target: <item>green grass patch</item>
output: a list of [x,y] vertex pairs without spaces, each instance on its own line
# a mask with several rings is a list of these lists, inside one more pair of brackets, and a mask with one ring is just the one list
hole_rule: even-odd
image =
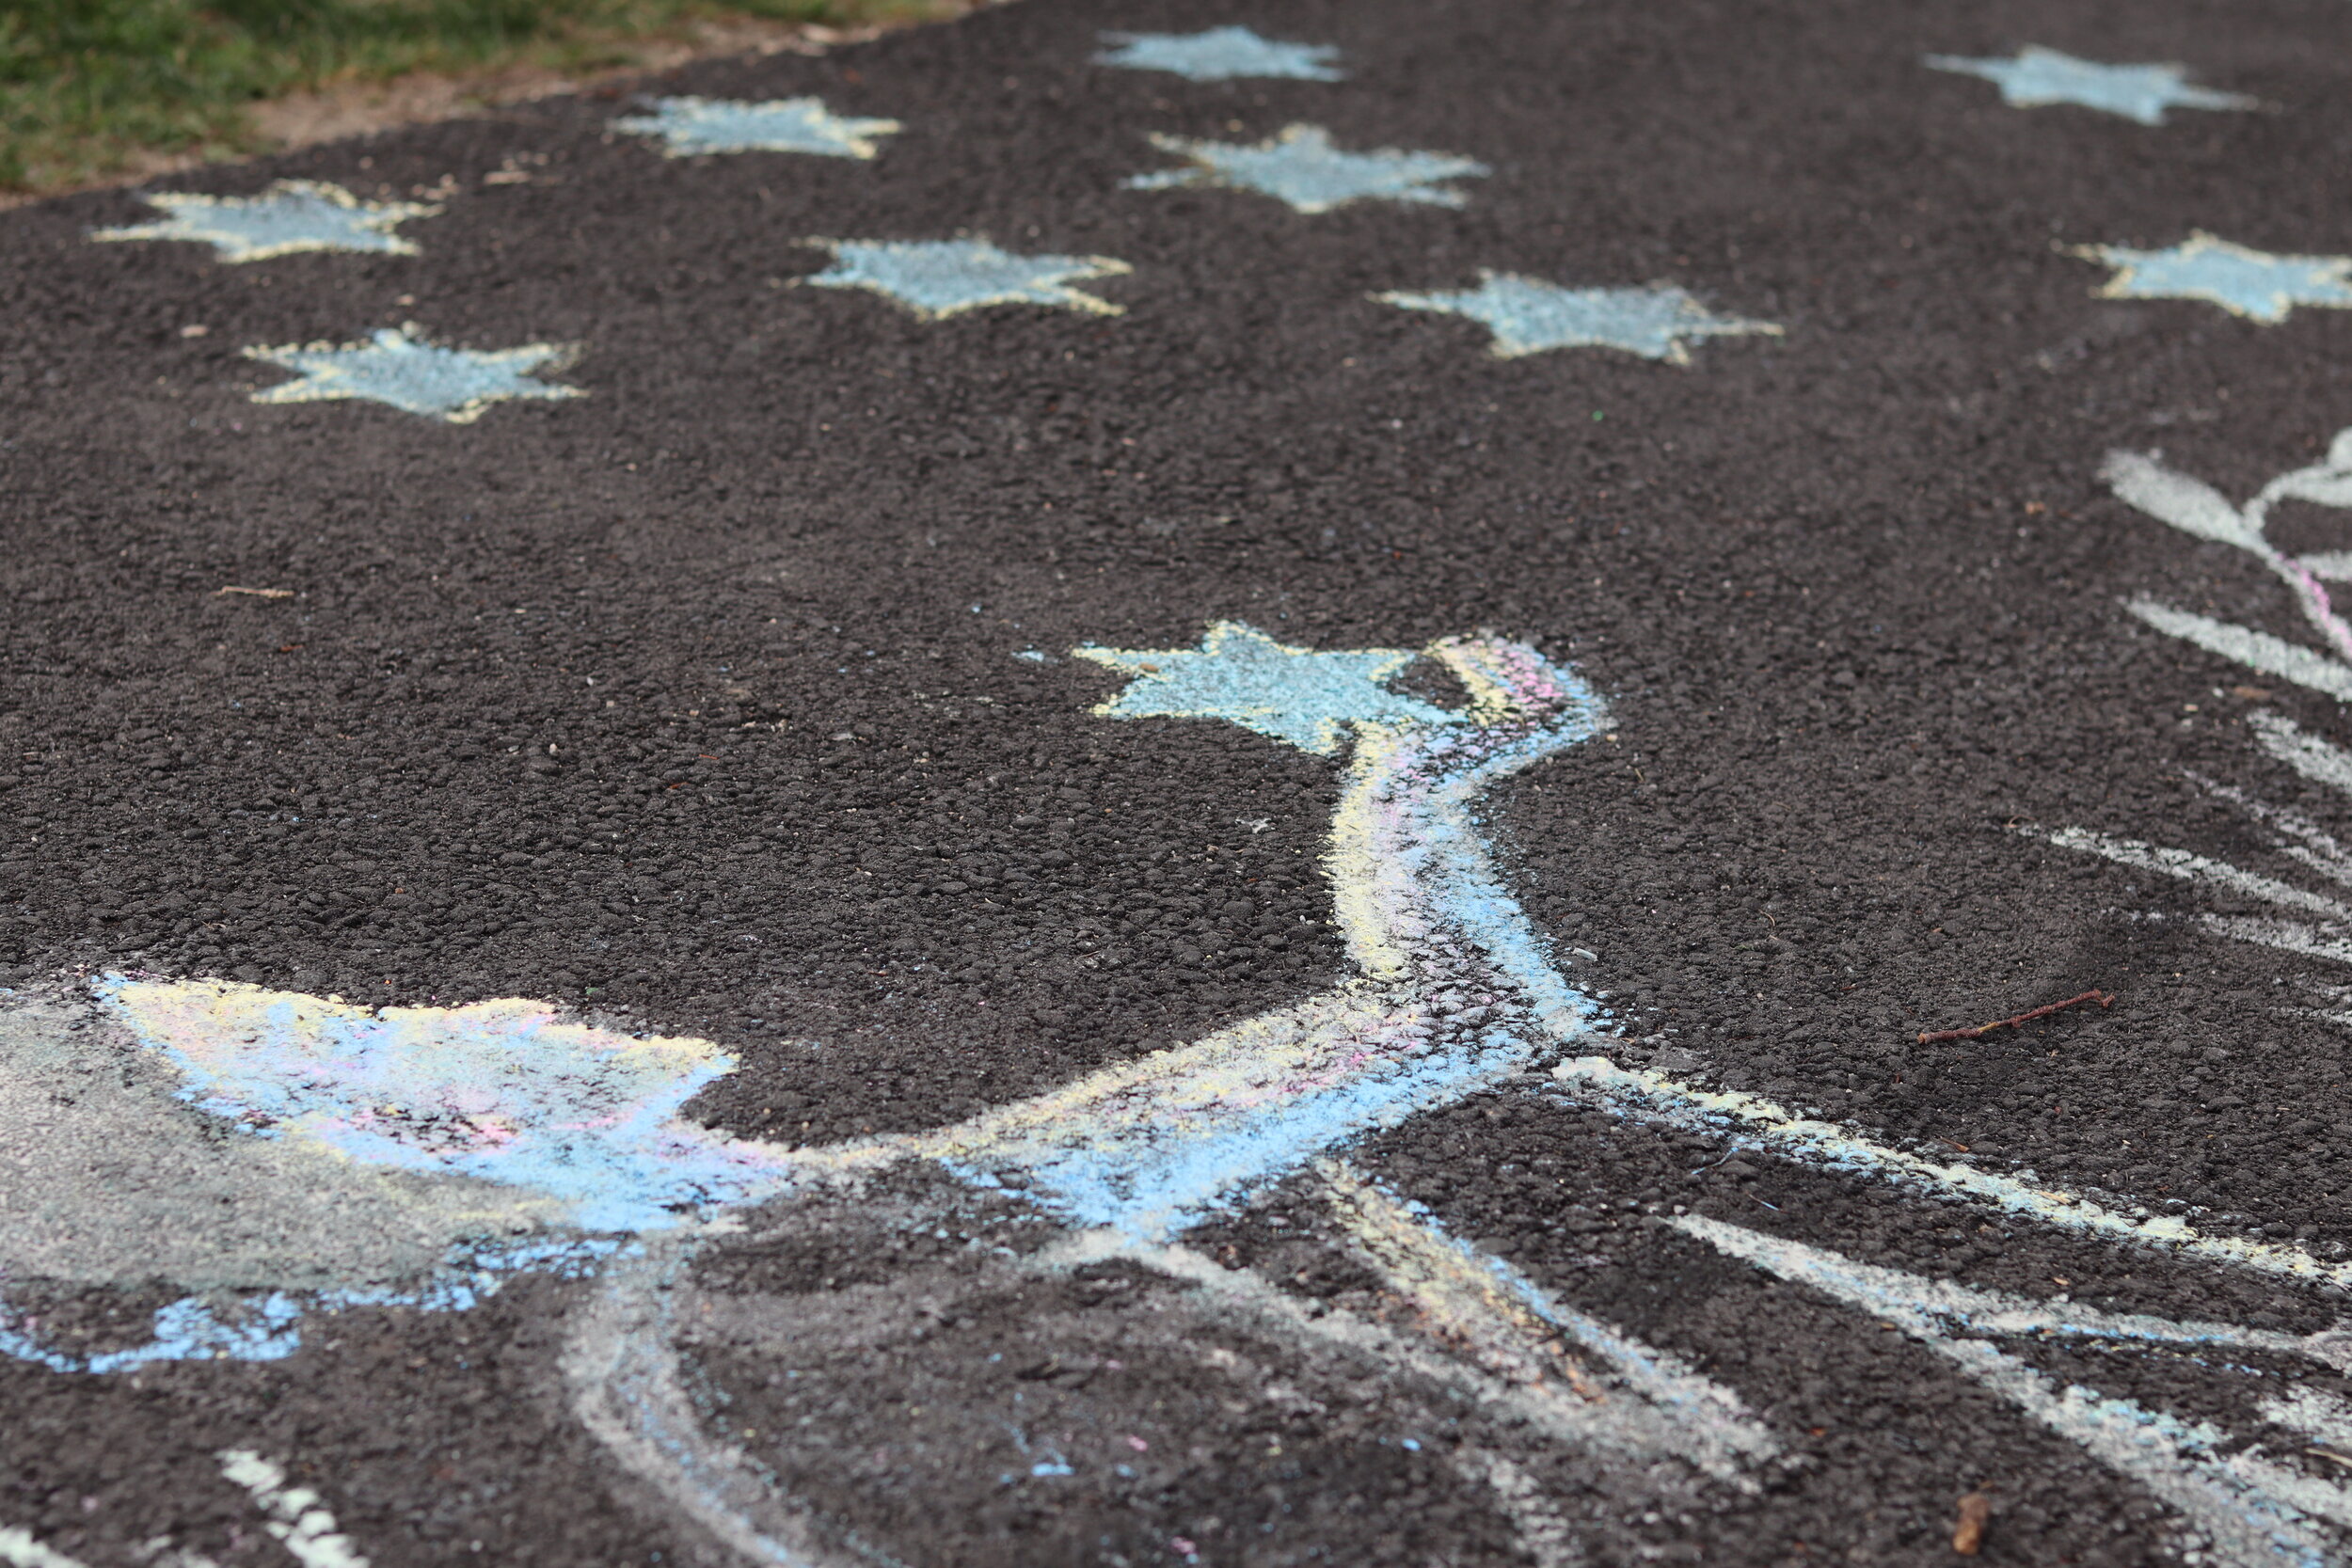
[[696,22],[746,18],[843,25],[934,14],[937,0],[0,0],[0,189],[22,192],[71,188],[121,170],[142,153],[230,155],[255,150],[250,105],[287,93],[429,71],[463,75],[527,65],[578,73],[633,63],[635,46],[687,36]]

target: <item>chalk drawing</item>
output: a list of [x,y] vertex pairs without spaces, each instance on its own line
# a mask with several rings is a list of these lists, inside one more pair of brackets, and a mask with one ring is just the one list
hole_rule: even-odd
[[[2352,1517],[2352,1489],[2272,1455],[2207,1420],[2181,1418],[2077,1384],[2065,1384],[1994,1341],[2005,1339],[2041,1345],[2070,1340],[2112,1352],[2169,1347],[2238,1350],[2307,1362],[2335,1374],[2352,1370],[2352,1335],[2294,1336],[2217,1323],[2180,1322],[1973,1288],[1853,1261],[1834,1252],[1693,1215],[1674,1219],[1676,1228],[1779,1277],[1812,1288],[1910,1336],[2042,1425],[2137,1482],[2178,1512],[2191,1548],[2233,1565],[2314,1568],[2344,1560]],[[2233,1383],[2268,1385],[2281,1401],[2292,1387],[2283,1375],[2232,1358],[2226,1374]]]
[[368,1560],[340,1529],[334,1514],[325,1507],[317,1492],[306,1487],[289,1487],[283,1467],[253,1451],[230,1449],[218,1454],[224,1477],[246,1488],[266,1515],[264,1527],[304,1568],[369,1568]]
[[1151,141],[1162,150],[1190,160],[1191,167],[1140,174],[1125,181],[1126,188],[1143,190],[1216,186],[1251,190],[1273,197],[1303,214],[1322,214],[1359,200],[1374,199],[1456,208],[1467,205],[1467,195],[1438,182],[1490,174],[1490,168],[1473,159],[1452,154],[1390,150],[1352,152],[1336,148],[1325,128],[1294,123],[1263,143],[1236,145],[1152,134]]
[[[2273,545],[2266,532],[2274,507],[2289,499],[2338,510],[2352,509],[2352,429],[2338,433],[2321,462],[2278,474],[2240,506],[2211,486],[2141,453],[2111,452],[2101,472],[2120,499],[2203,543],[2224,545],[2251,558],[2283,584],[2319,648],[2139,596],[2126,608],[2144,624],[2255,672],[2352,704],[2352,626],[2334,605],[2330,586],[2352,580],[2352,555],[2338,550],[2293,554]],[[2209,934],[2334,964],[2352,966],[2352,897],[2237,866],[2230,862],[2116,833],[2072,826],[2021,830],[2055,845],[2224,895],[2270,906],[2278,914],[2199,912],[2195,920]],[[2352,852],[2301,814],[2192,773],[2198,787],[2244,813],[2273,849],[2338,889],[2352,888]],[[2273,711],[2256,710],[2247,718],[2259,752],[2312,783],[2352,800],[2352,754]],[[2323,1006],[2294,1010],[2352,1028],[2352,990],[2296,978]]]
[[1170,72],[1200,82],[1249,78],[1282,78],[1327,82],[1341,80],[1345,74],[1333,64],[1340,51],[1334,46],[1268,40],[1246,26],[1227,25],[1184,35],[1104,32],[1103,40],[1114,46],[1095,55],[1096,64]]
[[19,1527],[0,1527],[0,1562],[10,1568],[87,1568],[81,1560],[56,1551],[39,1541],[28,1532]]
[[167,215],[144,224],[92,231],[93,241],[183,241],[212,244],[220,261],[235,263],[265,260],[295,253],[327,251],[410,256],[421,254],[416,244],[393,231],[403,222],[439,214],[440,206],[415,202],[362,200],[342,186],[324,182],[280,179],[257,197],[240,198],[184,193],[141,193],[138,198]]
[[275,404],[343,400],[370,401],[453,424],[471,423],[494,403],[512,400],[559,400],[587,396],[581,388],[538,380],[533,372],[564,368],[578,355],[575,347],[539,342],[501,351],[477,351],[436,345],[421,336],[422,329],[414,324],[376,330],[365,342],[250,347],[244,356],[298,373],[299,379],[253,392],[251,402]]
[[2280,324],[2297,306],[2334,309],[2352,308],[2352,256],[2272,255],[2196,230],[2188,241],[2161,250],[2142,250],[2106,244],[2068,247],[2066,253],[2117,269],[2113,277],[2094,293],[2097,297],[2119,299],[2185,299],[2207,302],[2264,325]]
[[755,151],[780,151],[870,160],[879,154],[878,137],[897,134],[903,126],[895,119],[846,118],[833,114],[819,99],[804,98],[753,102],[667,96],[654,101],[653,113],[613,120],[614,130],[663,139],[665,157],[679,157]]
[[2175,64],[2105,64],[2082,59],[2041,46],[2027,45],[2012,57],[1978,58],[1938,55],[1926,55],[1924,63],[1934,70],[1975,75],[1996,84],[2006,103],[2023,107],[2074,104],[2130,119],[2146,125],[2161,125],[2169,107],[2185,107],[2210,110],[2244,110],[2259,106],[2253,98],[2188,85],[2185,67]]
[[[975,1202],[1016,1206],[1061,1237],[991,1266],[1057,1274],[1119,1259],[1183,1285],[1183,1308],[1359,1360],[1366,1376],[1452,1389],[1534,1441],[1607,1460],[1586,1475],[1621,1503],[1699,1487],[1748,1491],[1779,1442],[1730,1386],[1576,1307],[1345,1161],[1349,1142],[1503,1081],[1792,1161],[1995,1208],[2056,1229],[2302,1284],[2352,1286],[2352,1264],[2039,1185],[2031,1174],[1931,1162],[1763,1100],[1612,1063],[1601,1006],[1564,977],[1497,867],[1478,812],[1494,784],[1597,735],[1607,708],[1583,680],[1525,645],[1492,637],[1440,640],[1419,650],[1295,648],[1239,623],[1214,623],[1195,648],[1072,650],[1125,680],[1095,711],[1124,723],[1229,722],[1337,763],[1343,776],[1325,862],[1351,974],[1330,990],[949,1126],[795,1150],[723,1136],[691,1120],[684,1102],[735,1065],[708,1041],[628,1036],[520,1001],[375,1010],[215,980],[109,977],[95,988],[103,1037],[61,1042],[54,1026],[13,1035],[0,1008],[0,1113],[63,1085],[119,1081],[119,1096],[90,1099],[94,1127],[129,1129],[185,1164],[184,1130],[200,1123],[223,1163],[189,1166],[211,1187],[254,1196],[262,1216],[300,1212],[281,1185],[331,1166],[373,1180],[374,1213],[403,1216],[390,1242],[364,1243],[360,1226],[305,1222],[304,1243],[335,1252],[375,1246],[369,1266],[301,1273],[281,1243],[222,1237],[237,1289],[173,1303],[144,1347],[69,1354],[21,1316],[0,1325],[0,1350],[57,1370],[102,1372],[197,1355],[274,1360],[296,1353],[307,1315],[373,1306],[461,1311],[522,1272],[590,1276],[562,1354],[573,1411],[609,1454],[694,1529],[747,1561],[832,1566],[866,1558],[739,1442],[705,1422],[677,1330],[696,1256],[739,1233],[754,1207],[772,1227],[868,1203],[872,1178],[912,1164],[954,1176]],[[2293,1560],[2342,1517],[2334,1490],[2233,1446],[2241,1435],[2055,1381],[1987,1338],[2029,1334],[2300,1357],[2352,1370],[2336,1338],[2120,1314],[1931,1283],[1693,1218],[1687,1233],[1899,1326],[2169,1504],[2215,1561],[2243,1568]],[[1402,1308],[1381,1322],[1317,1303],[1187,1247],[1188,1230],[1285,1180]],[[1455,1462],[1542,1561],[1574,1561],[1574,1532],[1518,1454],[1470,1445]],[[358,1553],[322,1509],[240,1450],[239,1473],[312,1568],[353,1568]],[[130,1262],[112,1243],[35,1233],[8,1244],[47,1262],[36,1278],[118,1278]],[[2352,758],[2280,720],[2265,744],[2307,777],[2352,777]],[[70,1192],[84,1155],[43,1125],[0,1135],[34,1151],[29,1180]],[[2324,874],[2352,859],[2308,824],[2273,810],[2265,819]],[[1458,706],[1400,692],[1389,684],[1416,657],[1461,691]],[[2299,890],[2280,907],[2317,931],[2333,928],[2335,895]],[[130,1180],[118,1200],[129,1215],[164,1212],[163,1182]],[[2128,850],[2189,879],[2223,878],[2218,863]],[[2330,1416],[2279,1386],[2277,1409],[2308,1426]],[[2290,886],[2239,878],[2214,883],[2256,898]]]
[[1372,298],[1403,309],[1456,315],[1485,325],[1491,334],[1490,354],[1502,359],[1576,346],[1611,348],[1679,366],[1692,363],[1686,341],[1726,336],[1780,335],[1784,329],[1772,324],[1713,314],[1684,290],[1665,285],[1638,288],[1567,288],[1537,279],[1482,269],[1482,283],[1474,290],[1383,293]]
[[813,287],[865,290],[884,295],[924,320],[938,320],[977,309],[1008,304],[1043,305],[1105,316],[1123,313],[1123,308],[1069,286],[1072,282],[1122,276],[1133,270],[1126,262],[1108,257],[1010,254],[983,240],[894,242],[812,239],[803,243],[832,250],[834,265],[802,280]]
[[2250,628],[2226,624],[2143,598],[2131,603],[2132,612],[2152,626],[2261,673],[2299,684],[2343,701],[2352,701],[2352,627],[2333,607],[2327,582],[2352,580],[2352,556],[2333,551],[2296,556],[2277,548],[2265,535],[2270,513],[2279,502],[2293,499],[2336,509],[2352,508],[2352,428],[2337,433],[2322,462],[2278,474],[2240,507],[2200,480],[2168,467],[2153,456],[2125,451],[2110,452],[2101,473],[2120,499],[2195,538],[2242,550],[2280,579],[2325,648],[2315,651]]

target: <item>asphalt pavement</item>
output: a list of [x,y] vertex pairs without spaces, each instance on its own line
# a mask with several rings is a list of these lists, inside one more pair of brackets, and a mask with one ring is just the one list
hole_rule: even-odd
[[2312,0],[1884,6],[1031,0],[818,55],[751,58],[0,214],[0,1562],[23,1568],[661,1564],[1768,1564],[2352,1563],[2352,625],[2332,603],[2352,578],[2352,128],[2340,7]]

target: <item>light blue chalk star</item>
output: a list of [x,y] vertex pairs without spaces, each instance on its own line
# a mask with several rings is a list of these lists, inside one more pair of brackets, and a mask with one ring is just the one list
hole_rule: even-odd
[[1711,314],[1685,291],[1676,287],[1571,289],[1532,278],[1482,269],[1483,282],[1477,289],[1426,293],[1392,292],[1373,296],[1379,301],[1406,309],[1454,314],[1483,323],[1492,332],[1491,354],[1502,358],[1571,347],[1607,347],[1677,365],[1691,363],[1684,340],[1722,336],[1779,335],[1783,329],[1772,324]]
[[1391,722],[1449,723],[1458,716],[1388,689],[1380,683],[1417,657],[1404,650],[1379,649],[1320,652],[1284,645],[1241,622],[1215,622],[1198,650],[1126,651],[1089,645],[1072,649],[1073,656],[1142,677],[1091,711],[1101,718],[1170,717],[1220,719],[1320,755],[1337,751],[1342,725]]
[[1320,214],[1358,199],[1380,199],[1459,208],[1467,203],[1465,194],[1434,182],[1492,172],[1475,160],[1451,154],[1387,150],[1358,153],[1335,149],[1326,129],[1295,123],[1268,141],[1245,147],[1153,134],[1150,139],[1164,151],[1192,159],[1193,167],[1136,175],[1125,182],[1129,189],[1161,189],[1189,186],[1226,186],[1258,191],[1279,199],[1302,214]]
[[523,399],[566,399],[586,396],[580,388],[535,380],[529,372],[561,368],[575,356],[571,346],[539,343],[492,353],[446,348],[422,340],[416,324],[376,331],[369,342],[247,348],[246,356],[298,372],[302,378],[254,393],[251,401],[263,404],[358,399],[381,403],[409,412],[455,423],[470,423],[493,402]]
[[1009,254],[983,240],[898,242],[810,240],[834,253],[834,265],[803,280],[818,287],[866,289],[891,298],[927,321],[1000,304],[1036,304],[1105,315],[1121,314],[1124,308],[1066,286],[1069,281],[1121,276],[1132,270],[1127,263],[1107,257]]
[[1105,32],[1102,38],[1116,46],[1096,55],[1096,64],[1172,72],[1199,82],[1245,78],[1284,78],[1329,82],[1343,79],[1344,73],[1328,63],[1340,54],[1336,47],[1269,40],[1247,27],[1228,25],[1185,35]]
[[2184,67],[2169,64],[2099,64],[2039,46],[2026,46],[2014,58],[1976,58],[1936,55],[1925,56],[1924,63],[1933,69],[1976,75],[1998,84],[2005,103],[2016,106],[2076,104],[2124,117],[2148,125],[2162,125],[2167,108],[2175,106],[2217,110],[2254,108],[2255,99],[2187,85]]
[[2164,250],[2147,251],[2111,245],[2068,246],[2068,253],[2119,269],[2114,277],[2094,293],[2100,297],[2153,299],[2173,298],[2203,300],[2262,324],[2282,323],[2296,306],[2352,309],[2352,257],[2274,255],[2223,241],[2202,231],[2193,231],[2189,241]]
[[313,250],[416,256],[420,247],[391,231],[400,222],[438,214],[439,206],[409,202],[362,200],[342,187],[324,182],[281,179],[258,197],[242,198],[183,193],[142,193],[140,199],[168,215],[145,224],[93,231],[93,241],[196,241],[213,244],[221,261],[240,263]]
[[623,118],[612,122],[617,131],[664,138],[668,157],[764,150],[869,159],[879,151],[875,137],[895,134],[903,128],[894,119],[845,118],[832,114],[818,99],[804,98],[755,102],[673,97],[656,100],[654,114]]

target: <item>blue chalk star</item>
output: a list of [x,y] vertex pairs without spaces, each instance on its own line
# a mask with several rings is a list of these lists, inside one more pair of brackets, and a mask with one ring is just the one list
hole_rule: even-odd
[[1380,683],[1417,657],[1404,650],[1379,649],[1321,652],[1288,646],[1244,624],[1219,621],[1209,627],[1199,650],[1129,651],[1089,645],[1071,650],[1074,657],[1142,677],[1091,711],[1098,717],[1131,719],[1158,716],[1220,719],[1320,755],[1337,751],[1343,724],[1394,722],[1451,723],[1458,715],[1389,689]]
[[1328,82],[1343,79],[1343,73],[1328,63],[1340,53],[1335,46],[1270,41],[1247,27],[1228,25],[1186,35],[1105,32],[1103,40],[1117,46],[1096,55],[1096,64],[1167,71],[1202,82],[1245,78],[1285,78]]
[[2201,231],[2193,231],[2189,241],[2164,250],[2147,251],[2111,245],[2070,246],[2068,253],[2119,269],[2114,277],[2095,293],[2100,298],[2201,299],[2262,324],[2283,322],[2296,306],[2352,309],[2352,257],[2276,255],[2232,244]]
[[2168,64],[2099,64],[2039,46],[2026,46],[2013,58],[1976,58],[1936,55],[1925,56],[1924,63],[1935,70],[1972,74],[1996,83],[2006,103],[2018,107],[2074,103],[2127,118],[2147,125],[2162,125],[2167,108],[2175,106],[2217,110],[2254,108],[2255,99],[2187,85],[2184,67]]
[[1121,276],[1132,270],[1126,262],[1100,256],[1014,255],[980,240],[895,242],[813,240],[806,243],[832,249],[834,265],[803,280],[818,287],[866,289],[892,298],[923,319],[935,320],[975,309],[1003,304],[1037,304],[1106,315],[1121,314],[1123,308],[1066,286],[1069,281]]
[[1246,146],[1152,135],[1151,140],[1162,150],[1192,159],[1193,167],[1132,176],[1125,183],[1129,189],[1161,189],[1189,186],[1225,186],[1255,190],[1273,197],[1303,214],[1320,214],[1358,199],[1380,199],[1459,208],[1467,203],[1464,193],[1434,182],[1453,178],[1487,175],[1491,170],[1473,159],[1450,154],[1386,150],[1359,153],[1335,149],[1326,129],[1295,123],[1266,142]]
[[339,185],[321,182],[281,179],[258,197],[240,198],[184,193],[142,193],[140,199],[168,214],[165,218],[135,226],[95,230],[90,238],[100,241],[196,241],[213,244],[221,261],[239,263],[313,250],[416,256],[419,246],[392,232],[398,223],[438,214],[440,207],[420,203],[362,200]]
[[399,329],[379,329],[368,342],[247,348],[245,356],[299,373],[302,378],[253,393],[255,404],[283,404],[356,399],[381,403],[405,411],[457,423],[472,422],[491,403],[520,399],[566,399],[586,396],[580,388],[536,380],[528,372],[563,367],[575,352],[566,346],[540,343],[493,353],[444,348],[416,336],[421,329],[410,323]]
[[753,102],[673,97],[655,100],[654,114],[623,118],[612,122],[617,131],[664,138],[667,157],[763,150],[871,159],[879,150],[874,137],[895,134],[903,127],[896,119],[846,118],[834,115],[817,98]]
[[1722,336],[1779,335],[1783,329],[1775,325],[1711,314],[1685,291],[1675,287],[1571,289],[1527,277],[1482,269],[1483,282],[1477,289],[1427,293],[1391,292],[1373,297],[1400,308],[1454,314],[1483,323],[1492,333],[1491,354],[1502,358],[1569,347],[1607,347],[1677,365],[1691,363],[1684,340]]

